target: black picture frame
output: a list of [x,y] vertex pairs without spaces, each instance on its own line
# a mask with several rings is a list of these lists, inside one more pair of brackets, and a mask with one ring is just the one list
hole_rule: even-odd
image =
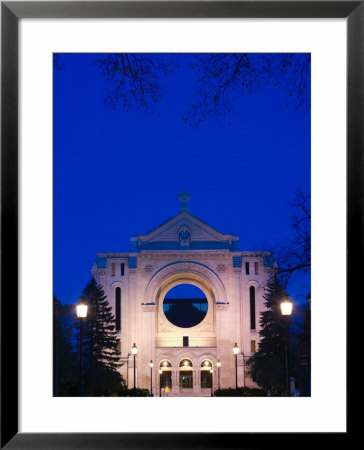
[[[198,448],[264,448],[278,443],[281,447],[290,446],[297,442],[297,433],[284,433],[284,440],[281,433],[63,433],[18,433],[18,326],[17,322],[18,310],[17,286],[19,281],[17,269],[19,260],[18,230],[18,114],[18,23],[20,18],[251,18],[345,18],[347,22],[347,255],[347,307],[356,294],[356,285],[363,272],[363,197],[364,91],[364,1],[236,1],[54,1],[1,1],[1,235],[1,448],[24,449],[73,449]],[[348,409],[346,433],[335,433],[335,441],[340,444],[349,437],[350,425]],[[300,443],[307,444],[312,437],[309,432],[299,436]],[[322,438],[327,444],[327,436],[323,432]],[[320,434],[315,433],[315,445]]]

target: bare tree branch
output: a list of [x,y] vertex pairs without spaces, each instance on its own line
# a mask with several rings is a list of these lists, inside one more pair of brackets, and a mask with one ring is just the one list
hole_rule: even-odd
[[197,55],[195,63],[191,64],[191,69],[202,73],[198,81],[197,102],[183,116],[184,122],[195,126],[199,124],[209,116],[212,115],[218,118],[225,115],[231,111],[232,104],[235,99],[257,91],[268,86],[273,86],[285,89],[291,99],[291,103],[295,109],[303,109],[307,111],[310,109],[310,54],[238,54],[209,54]]
[[143,54],[136,54],[114,53],[101,56],[92,61],[92,64],[98,67],[101,71],[101,75],[111,82],[111,88],[105,91],[105,106],[115,110],[119,103],[128,111],[133,110],[137,112],[141,110],[148,111],[154,113],[152,105],[161,101],[162,97],[160,90],[159,77],[162,73],[167,74],[173,67],[167,64],[162,58]]
[[306,194],[299,190],[296,190],[295,196],[290,205],[294,210],[292,218],[292,223],[294,234],[293,239],[279,248],[275,255],[277,263],[277,273],[282,281],[286,283],[295,272],[301,271],[305,273],[309,272],[311,268],[311,218],[310,195]]

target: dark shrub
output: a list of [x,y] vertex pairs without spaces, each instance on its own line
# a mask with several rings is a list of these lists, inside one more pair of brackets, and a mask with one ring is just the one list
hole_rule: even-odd
[[266,392],[261,389],[255,388],[242,387],[238,387],[238,389],[232,388],[219,389],[214,391],[214,396],[225,397],[241,396],[246,397],[263,397],[267,396]]

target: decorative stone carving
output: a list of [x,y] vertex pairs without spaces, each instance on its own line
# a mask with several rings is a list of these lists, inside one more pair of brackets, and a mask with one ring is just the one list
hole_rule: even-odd
[[147,264],[144,268],[145,272],[149,273],[152,272],[153,269],[153,265],[151,264]]
[[226,271],[226,265],[224,264],[221,264],[217,265],[217,270],[220,274],[221,273]]
[[191,236],[190,230],[188,226],[184,225],[182,225],[179,230],[178,235],[179,240],[181,248],[182,247],[188,247],[190,246]]

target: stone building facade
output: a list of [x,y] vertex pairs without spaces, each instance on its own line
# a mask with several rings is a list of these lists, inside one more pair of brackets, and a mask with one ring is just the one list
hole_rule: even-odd
[[[222,234],[189,212],[187,204],[190,197],[185,191],[179,197],[182,203],[180,213],[148,233],[131,238],[131,251],[127,253],[98,253],[92,271],[97,282],[101,284],[113,308],[121,343],[120,351],[123,364],[120,370],[129,387],[134,387],[134,372],[137,387],[152,389],[154,395],[185,396],[202,396],[211,395],[211,390],[217,388],[235,387],[236,377],[238,386],[254,386],[247,373],[246,363],[259,346],[259,316],[264,307],[264,286],[272,270],[273,262],[272,252],[256,251],[239,251],[239,237],[228,234]],[[199,324],[186,328],[177,326],[168,319],[163,305],[166,295],[171,289],[180,284],[190,284],[202,290],[206,299],[205,314]],[[232,349],[236,342],[239,348],[236,373],[235,358]],[[135,342],[138,351],[135,362],[130,350]],[[150,361],[154,364],[151,370]]]

